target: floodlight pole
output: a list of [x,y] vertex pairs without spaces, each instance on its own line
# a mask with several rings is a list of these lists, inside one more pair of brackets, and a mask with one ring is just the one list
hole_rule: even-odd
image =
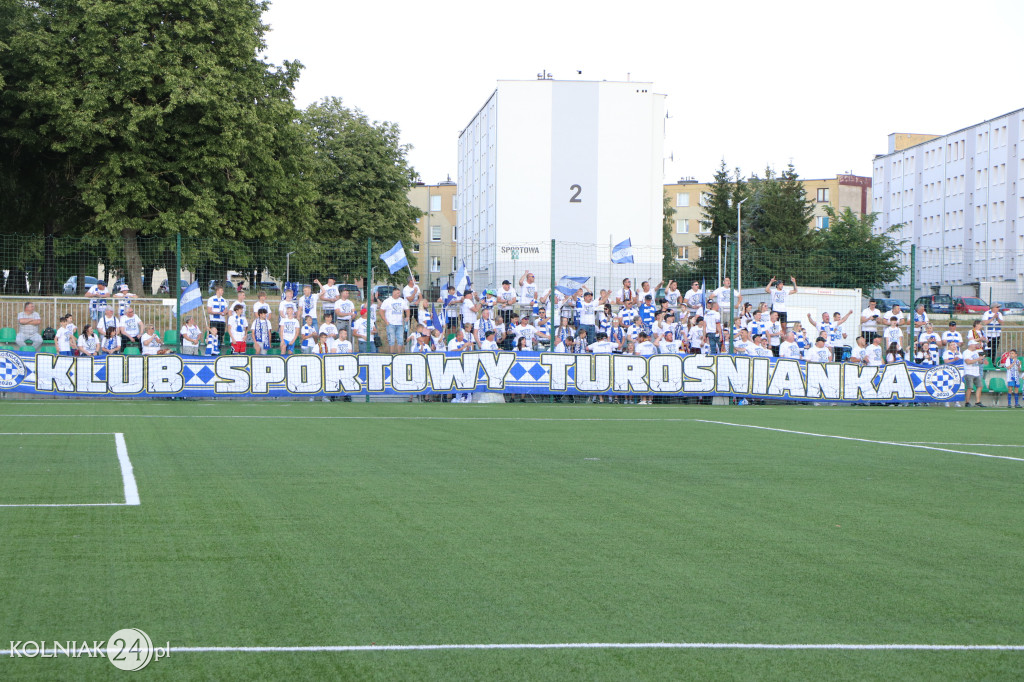
[[737,282],[736,289],[742,295],[742,243],[741,236],[742,214],[742,205],[749,197],[739,200],[737,207]]
[[[286,254],[286,286],[290,284],[290,256],[297,252],[292,251]],[[282,295],[283,297],[283,290]]]

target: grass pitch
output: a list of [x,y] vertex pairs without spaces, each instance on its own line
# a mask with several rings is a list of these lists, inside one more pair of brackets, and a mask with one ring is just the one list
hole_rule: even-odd
[[[681,642],[700,643],[1024,645],[1024,461],[979,456],[1024,457],[1020,412],[934,408],[666,407],[316,403],[0,401],[0,503],[107,502],[125,499],[112,436],[27,436],[20,433],[123,432],[138,486],[140,506],[0,508],[1,649],[12,640],[100,640],[131,626],[172,647]],[[158,679],[707,679],[1020,679],[1024,674],[1024,651],[735,650],[730,649],[519,649],[313,652],[177,652],[148,666],[145,674]],[[0,655],[0,674],[6,679],[106,679],[120,673],[105,660],[20,658]]]

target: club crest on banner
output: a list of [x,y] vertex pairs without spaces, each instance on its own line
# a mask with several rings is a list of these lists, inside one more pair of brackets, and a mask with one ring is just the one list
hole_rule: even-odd
[[960,391],[962,380],[960,370],[952,366],[945,365],[927,370],[924,379],[924,385],[929,395],[936,400],[947,400],[953,397]]
[[16,387],[27,373],[25,365],[21,358],[16,353],[9,351],[0,351],[0,389],[10,389]]

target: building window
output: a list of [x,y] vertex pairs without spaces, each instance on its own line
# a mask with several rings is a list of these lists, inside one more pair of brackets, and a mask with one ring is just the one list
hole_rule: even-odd
[[817,230],[827,229],[829,225],[829,216],[817,216],[815,219],[815,226]]
[[452,260],[452,269],[451,267],[452,272],[457,272],[459,267],[458,261],[458,257],[453,257]]
[[440,257],[432,257],[430,265],[430,272],[435,273],[439,273],[440,271],[441,261]]
[[431,226],[431,241],[441,241],[441,226]]
[[458,238],[458,227],[453,225],[452,230],[452,240],[453,242],[457,242]]
[[689,261],[689,246],[678,246],[677,249],[677,254],[676,259],[682,261]]
[[702,221],[698,224],[700,225],[699,230],[700,234],[711,234],[711,224],[707,222]]
[[677,193],[676,198],[676,205],[679,207],[690,207],[690,195],[687,191],[682,193]]
[[817,202],[822,203],[828,203],[830,200],[830,192],[829,188],[817,188]]
[[700,206],[705,207],[709,206],[711,201],[711,194],[706,192],[701,192],[700,197]]
[[457,211],[457,202],[456,204],[457,197],[456,195],[452,195],[452,212]]
[[441,201],[442,197],[438,195],[433,195],[435,196],[430,196],[430,212],[436,212],[441,211]]
[[676,234],[687,234],[689,231],[688,219],[677,219],[676,222]]
[[420,251],[420,244],[417,242],[412,244],[412,249],[413,253],[419,253]]

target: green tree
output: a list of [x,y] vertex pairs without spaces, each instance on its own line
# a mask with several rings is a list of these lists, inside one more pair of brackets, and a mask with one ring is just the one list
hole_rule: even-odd
[[750,200],[743,206],[743,283],[749,286],[763,286],[774,276],[787,282],[791,276],[815,279],[810,269],[815,265],[806,256],[817,248],[818,236],[810,225],[813,214],[813,207],[806,197],[806,193],[794,167],[791,163],[780,177],[768,166],[763,178],[755,175],[749,182]]
[[896,239],[903,225],[893,225],[879,234],[872,232],[879,214],[871,213],[858,216],[848,207],[839,212],[827,206],[825,211],[829,218],[828,226],[818,232],[820,250],[812,259],[820,265],[821,277],[819,285],[837,288],[859,288],[867,294],[887,283],[897,281],[907,268],[900,265],[900,256],[907,241]]
[[7,79],[0,103],[0,134],[8,141],[3,160],[8,169],[14,152],[39,159],[50,211],[57,216],[43,226],[54,234],[90,233],[120,239],[131,283],[141,291],[142,260],[139,237],[168,238],[177,233],[211,240],[266,239],[289,233],[309,233],[315,189],[308,177],[312,156],[297,128],[291,92],[301,67],[293,62],[278,68],[258,59],[266,27],[260,20],[267,3],[253,0],[199,0],[171,5],[153,0],[41,0],[31,3],[5,3],[0,39],[12,48],[0,54],[0,69]]
[[[365,264],[367,238],[373,239],[373,261],[378,280],[396,283],[407,277],[407,271],[389,275],[379,255],[401,240],[405,246],[410,266],[415,267],[416,259],[410,247],[417,239],[415,221],[422,213],[408,202],[408,191],[418,176],[406,160],[410,145],[401,143],[399,126],[389,122],[371,122],[361,110],[345,107],[340,98],[327,98],[306,108],[301,117],[303,131],[315,157],[314,175],[319,197],[316,203],[316,240],[339,244],[338,248],[328,259],[328,263],[340,262],[343,268],[356,263]],[[353,280],[363,273],[357,269],[354,274],[342,271],[341,276],[352,274]]]
[[701,226],[702,230],[696,242],[701,250],[699,259],[693,268],[702,275],[713,280],[717,277],[718,259],[718,237],[735,239],[736,231],[737,204],[748,196],[748,186],[741,173],[740,168],[735,168],[731,177],[724,158],[719,168],[715,173],[707,194],[702,203]]

